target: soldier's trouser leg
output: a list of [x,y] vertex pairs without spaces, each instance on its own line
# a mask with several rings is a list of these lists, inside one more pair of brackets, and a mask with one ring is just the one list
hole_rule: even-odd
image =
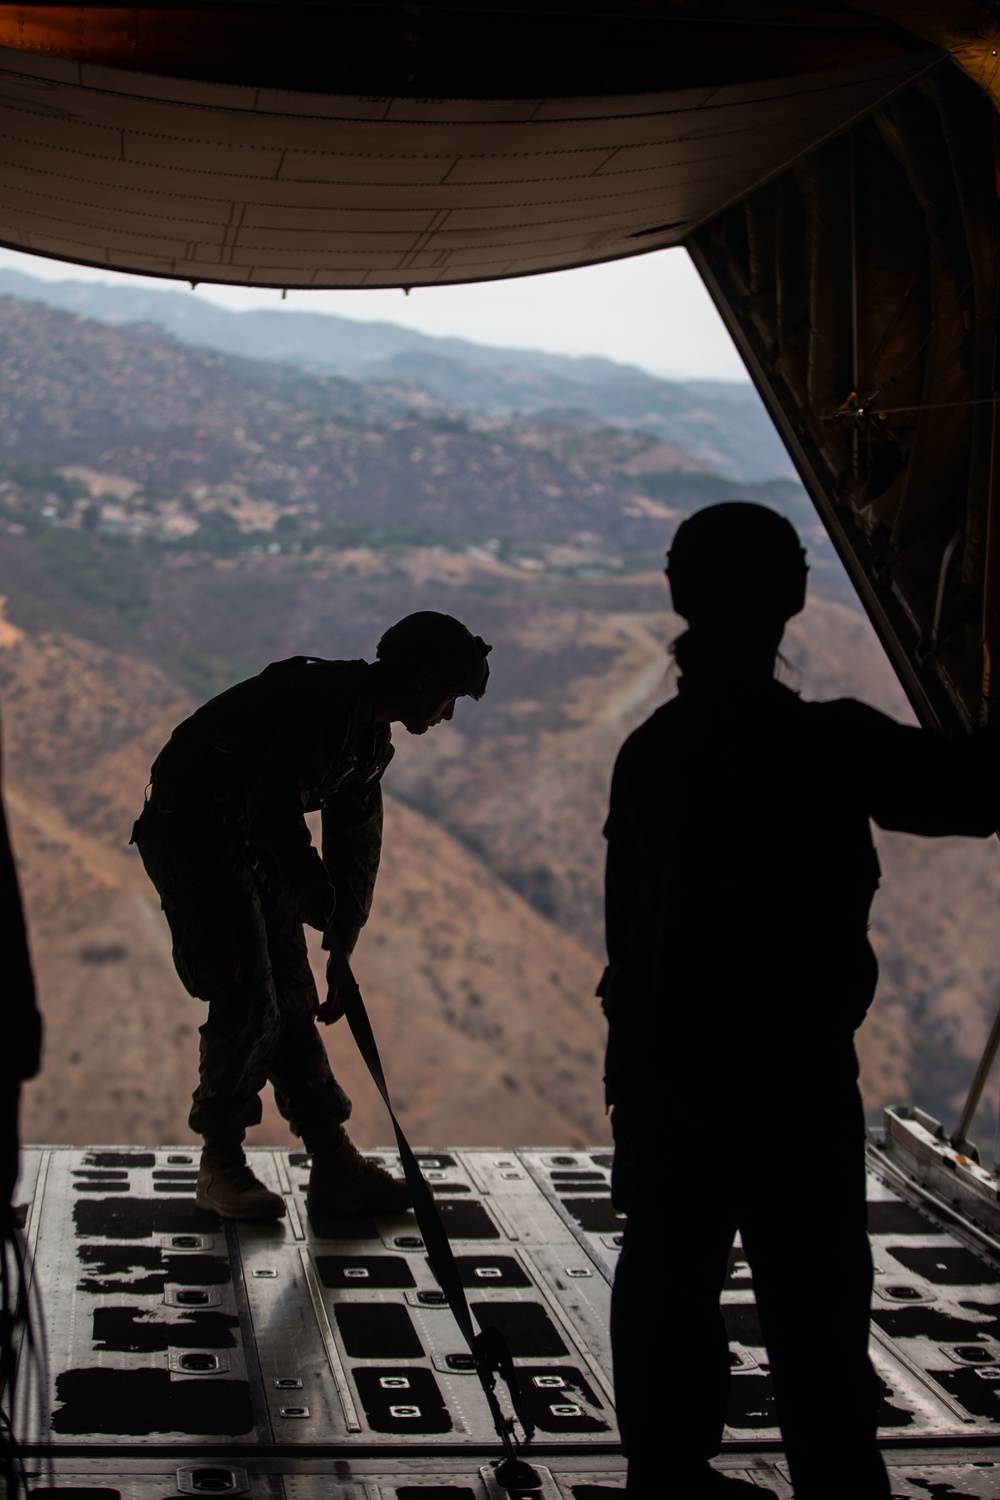
[[[734,1205],[725,1202],[725,1186],[700,1157],[672,1156],[667,1179],[662,1165],[662,1135],[655,1125],[627,1124],[616,1108],[616,1201],[628,1214],[612,1295],[611,1332],[618,1422],[629,1463],[629,1492],[655,1494],[664,1488],[664,1476],[687,1467],[693,1472],[720,1450],[729,1392],[730,1364],[720,1299],[736,1225]],[[684,1380],[671,1382],[668,1373],[681,1360]],[[622,1184],[624,1157],[629,1157],[628,1184]]]
[[361,1212],[400,1214],[410,1207],[407,1186],[361,1156],[341,1127],[351,1114],[351,1102],[331,1074],[324,1043],[314,1020],[319,1004],[302,926],[277,893],[265,892],[263,903],[281,1024],[268,1071],[278,1107],[313,1158],[307,1192],[307,1205],[311,1216]]
[[200,1029],[199,1085],[194,1092],[188,1125],[210,1144],[242,1140],[246,1129],[260,1122],[262,1111],[260,1092],[267,1080],[270,1055],[277,1037],[279,1022],[272,989],[263,985],[250,991],[209,1000],[209,1016]]
[[[209,1143],[242,1138],[246,1129],[260,1122],[262,1111],[260,1093],[267,1080],[271,1059],[279,1037],[280,1021],[259,893],[249,868],[246,880],[237,881],[224,907],[217,906],[213,915],[217,924],[215,937],[193,942],[190,922],[179,943],[175,932],[175,961],[182,976],[208,1001],[208,1017],[200,1029],[199,1083],[194,1093],[188,1124]],[[164,903],[169,919],[172,907]]]
[[[876,1440],[879,1387],[867,1353],[873,1265],[866,1231],[864,1121],[857,1087],[846,1082],[818,1092],[823,1133],[802,1129],[796,1140],[797,1110],[786,1116],[781,1135],[747,1173],[740,1224],[768,1352],[779,1418],[796,1500],[832,1500],[848,1493],[857,1500],[889,1500],[890,1486]],[[817,1302],[817,1275],[822,1276],[821,1303]]]
[[261,1119],[260,1091],[266,1081],[279,1030],[279,1013],[271,969],[260,887],[239,836],[220,831],[218,839],[181,837],[165,817],[149,806],[137,824],[134,836],[148,874],[159,892],[173,940],[173,957],[178,974],[189,993],[208,1003],[208,1016],[201,1028],[199,1080],[189,1118],[191,1128],[213,1144],[239,1143],[246,1129]]
[[287,902],[274,892],[266,890],[261,898],[275,992],[279,1024],[267,1069],[279,1111],[312,1152],[332,1128],[350,1118],[352,1103],[331,1072],[326,1049],[315,1020],[319,1000],[309,960],[304,931]]

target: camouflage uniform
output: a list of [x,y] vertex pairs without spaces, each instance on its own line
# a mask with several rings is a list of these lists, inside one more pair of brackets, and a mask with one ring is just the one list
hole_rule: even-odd
[[[307,1144],[350,1116],[351,1102],[333,1077],[315,1022],[319,1001],[296,908],[304,887],[329,878],[338,894],[332,929],[349,954],[369,913],[380,853],[382,826],[381,777],[393,753],[388,726],[373,723],[373,669],[363,662],[331,662],[298,658],[275,664],[208,703],[177,728],[152,768],[149,798],[132,834],[169,921],[176,969],[187,990],[210,1006],[201,1034],[200,1077],[188,1123],[209,1142],[230,1139],[261,1120],[260,1089],[270,1079],[280,1111]],[[322,808],[323,860],[313,846],[303,814]]]

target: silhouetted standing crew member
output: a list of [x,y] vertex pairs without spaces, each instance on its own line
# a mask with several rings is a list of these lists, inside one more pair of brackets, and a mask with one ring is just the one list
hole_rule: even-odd
[[0,1245],[3,1269],[0,1279],[0,1369],[3,1373],[5,1411],[0,1428],[0,1493],[11,1497],[28,1490],[23,1455],[17,1440],[26,1434],[15,1429],[28,1407],[27,1395],[37,1378],[43,1384],[47,1373],[41,1365],[38,1338],[42,1331],[33,1325],[35,1303],[31,1295],[30,1253],[20,1230],[22,1219],[13,1202],[19,1171],[19,1108],[22,1083],[37,1074],[41,1058],[42,1024],[36,1002],[35,987],[15,860],[10,841],[3,800],[0,793],[0,973],[3,977],[0,992]]
[[[886,1500],[890,1488],[876,1442],[878,1385],[867,1354],[873,1267],[866,1233],[864,1129],[853,1037],[874,995],[877,967],[866,931],[880,872],[869,825],[918,833],[988,835],[1000,821],[1000,793],[985,735],[955,741],[902,725],[853,700],[809,704],[773,679],[784,623],[804,607],[807,567],[792,524],[764,507],[737,502],[707,508],[679,526],[666,567],[675,608],[690,626],[672,648],[681,675],[678,694],[626,740],[615,767],[609,812],[606,911],[609,964],[601,989],[609,1024],[607,1087],[615,1131],[614,1202],[628,1216],[611,1308],[619,1420],[629,1461],[628,1494],[663,1494],[667,1472],[685,1500],[739,1488],[707,1462],[719,1451],[729,1396],[731,1357],[719,1300],[736,1231],[750,1266],[783,1437],[797,1500]],[[732,1337],[753,1345],[754,1330],[735,1321]]]
[[[370,910],[381,850],[382,808],[380,780],[393,754],[389,724],[399,722],[416,735],[451,717],[459,696],[481,698],[487,686],[489,647],[452,616],[425,611],[406,617],[382,635],[375,664],[301,657],[279,662],[215,698],[178,726],[153,765],[148,800],[133,835],[171,927],[177,971],[189,993],[209,1003],[201,1033],[200,1078],[188,1123],[205,1139],[197,1185],[197,1204],[234,1219],[270,1219],[284,1215],[284,1201],[255,1178],[241,1150],[246,1128],[261,1121],[260,1089],[270,1079],[278,1107],[313,1156],[307,1198],[311,1212],[403,1211],[410,1202],[405,1184],[360,1156],[343,1129],[352,1105],[332,1075],[315,1019],[334,1020],[341,1014],[332,977],[330,997],[321,1009],[309,964],[302,923],[333,934],[349,957]],[[322,809],[322,855],[313,847],[303,814]]]
[[[14,1232],[13,1196],[19,1169],[19,1108],[22,1083],[36,1075],[41,1061],[42,1024],[36,1001],[34,980],[16,866],[2,798],[0,792],[0,972],[3,976],[2,1001],[0,1005],[0,1212],[0,1239],[9,1240]],[[0,1341],[11,1330],[0,1327]],[[0,1476],[7,1471],[0,1460]],[[7,1456],[0,1441],[0,1455]],[[6,1314],[0,1312],[0,1325]]]

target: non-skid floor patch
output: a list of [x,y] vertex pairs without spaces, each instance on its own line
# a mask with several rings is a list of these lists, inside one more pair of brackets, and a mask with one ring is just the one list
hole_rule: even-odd
[[121,1353],[153,1353],[175,1348],[198,1349],[229,1349],[237,1347],[238,1317],[215,1310],[195,1311],[182,1314],[175,1320],[167,1321],[144,1309],[133,1307],[112,1307],[96,1307],[93,1317],[93,1340],[95,1348],[102,1351]]
[[57,1434],[138,1436],[173,1433],[238,1436],[253,1431],[254,1425],[249,1384],[242,1380],[173,1379],[168,1370],[116,1370],[100,1368],[78,1368],[57,1376],[56,1395],[59,1405],[52,1418],[52,1428]]
[[216,1215],[199,1209],[194,1204],[181,1200],[153,1200],[130,1198],[114,1199],[79,1200],[72,1207],[77,1234],[86,1238],[101,1237],[111,1239],[143,1239],[155,1234],[186,1233],[201,1234],[219,1232],[222,1223]]

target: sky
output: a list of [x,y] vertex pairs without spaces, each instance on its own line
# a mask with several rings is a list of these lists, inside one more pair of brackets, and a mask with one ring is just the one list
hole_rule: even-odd
[[[407,297],[401,290],[289,291],[285,301],[277,290],[200,286],[192,294],[235,310],[263,307],[329,313],[361,321],[386,320],[437,336],[459,336],[485,344],[575,355],[601,355],[673,379],[700,378],[746,380],[746,372],[684,248],[676,248],[583,269],[467,286],[414,288]],[[188,282],[161,282],[0,249],[0,265],[44,280],[79,280],[188,289]]]

